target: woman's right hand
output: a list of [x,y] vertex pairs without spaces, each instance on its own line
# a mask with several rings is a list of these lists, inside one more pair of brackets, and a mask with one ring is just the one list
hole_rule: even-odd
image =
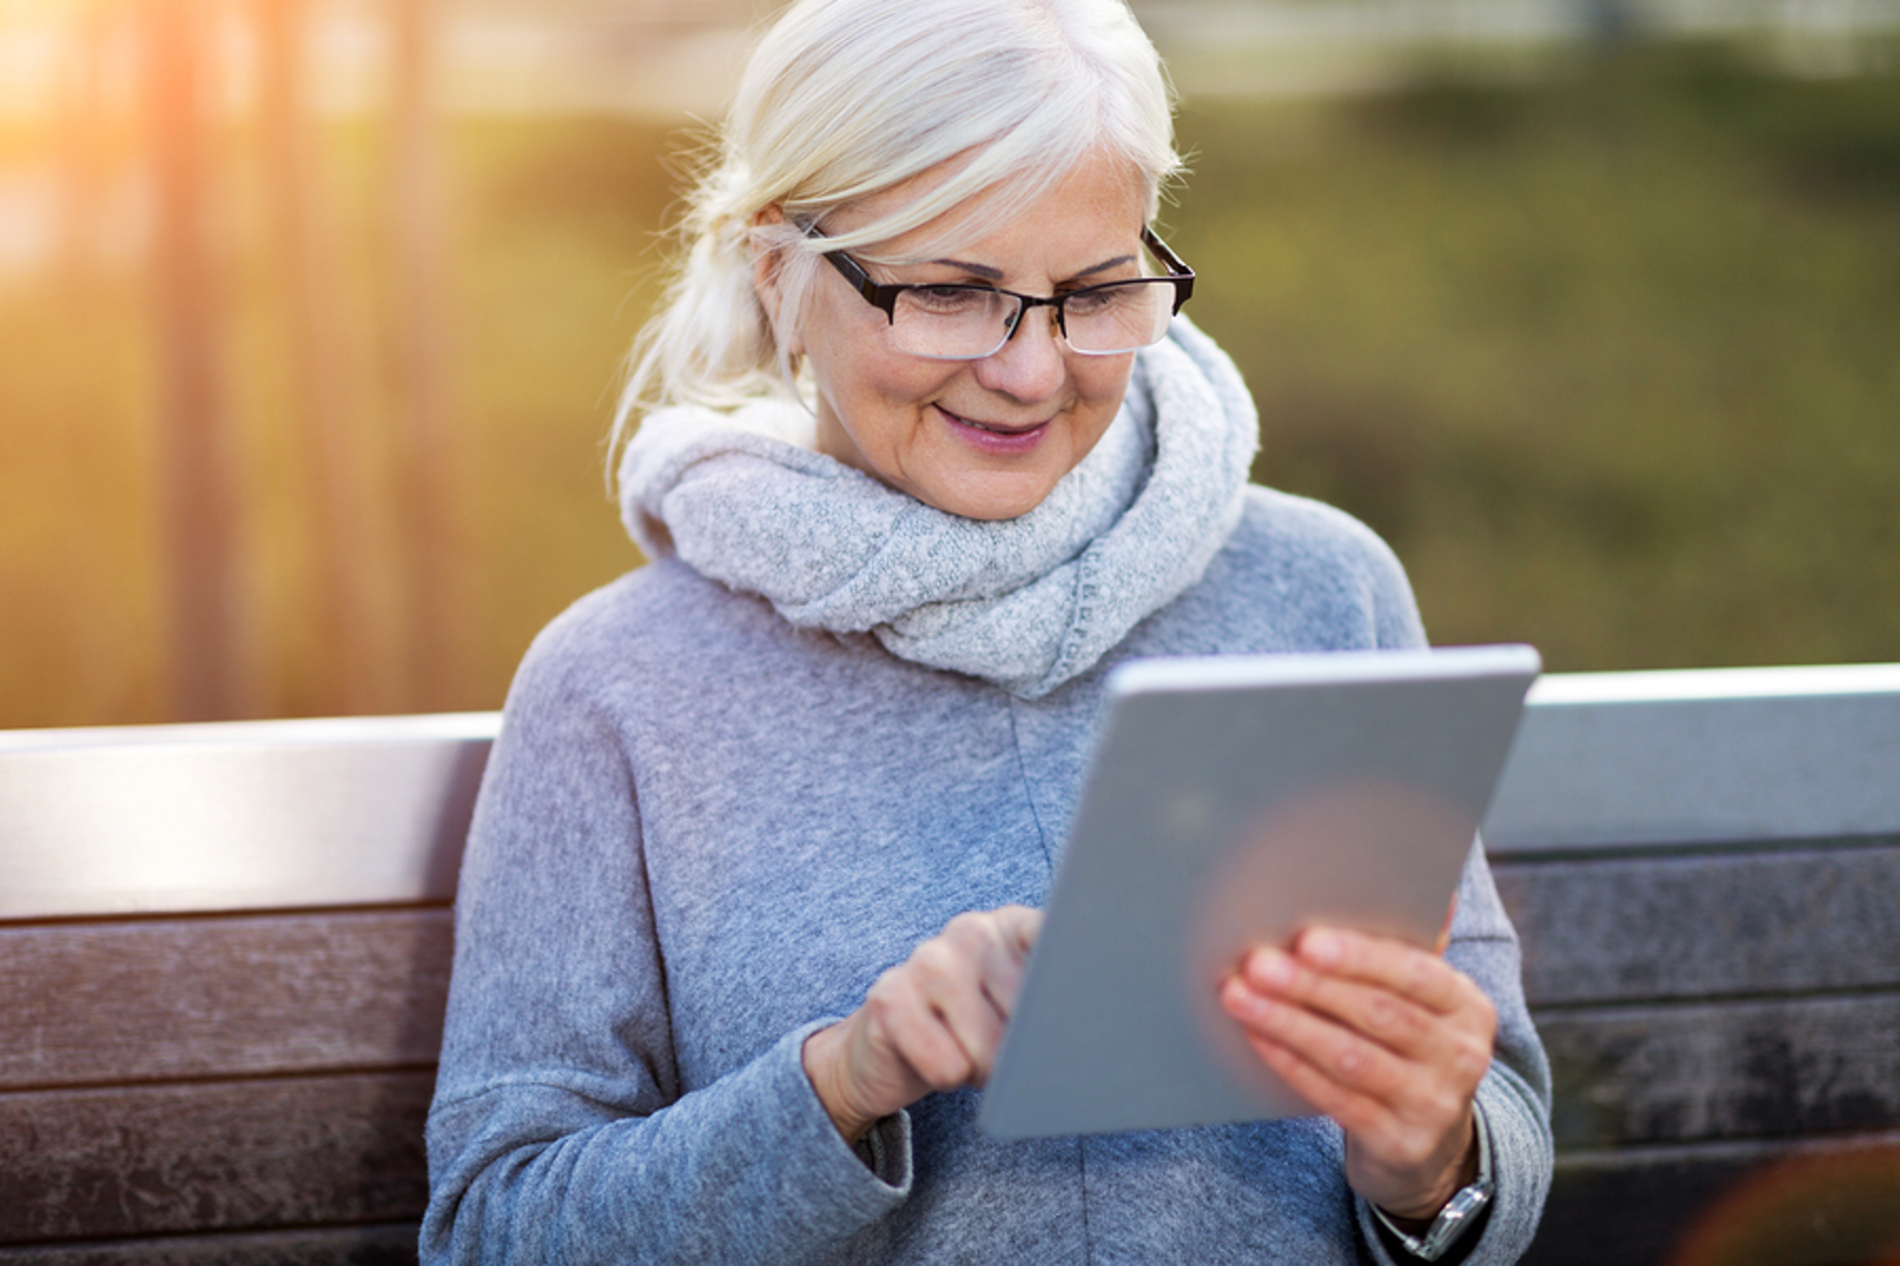
[[919,946],[905,962],[882,973],[853,1015],[808,1037],[802,1052],[803,1067],[825,1109],[846,1141],[854,1144],[877,1121],[931,1093],[986,1083],[1042,918],[1041,911],[1014,905],[955,916],[940,934]]

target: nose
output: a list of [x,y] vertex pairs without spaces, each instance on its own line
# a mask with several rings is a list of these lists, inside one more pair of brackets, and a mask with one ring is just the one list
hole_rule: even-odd
[[1050,306],[1033,308],[1024,313],[1018,326],[1000,350],[988,357],[974,363],[976,379],[984,387],[1024,401],[1043,401],[1056,395],[1068,373],[1064,350],[1057,340],[1056,309]]

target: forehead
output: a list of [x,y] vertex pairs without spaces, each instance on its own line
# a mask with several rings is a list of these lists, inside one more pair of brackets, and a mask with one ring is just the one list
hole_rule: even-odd
[[[946,206],[921,225],[872,242],[859,252],[890,263],[969,257],[997,251],[1015,255],[1033,243],[1044,253],[1066,254],[1065,246],[1087,251],[1135,242],[1145,222],[1146,183],[1135,165],[1114,155],[1092,153],[1054,181],[1021,179],[992,186],[975,196]],[[875,231],[880,221],[893,220],[923,203],[927,209],[938,189],[960,169],[963,160],[952,160],[837,209],[824,222],[829,233]]]

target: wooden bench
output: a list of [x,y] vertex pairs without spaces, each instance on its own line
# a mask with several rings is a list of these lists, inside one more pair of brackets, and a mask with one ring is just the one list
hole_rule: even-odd
[[[0,734],[0,1263],[371,1265],[411,1261],[426,1184],[421,1140],[451,954],[450,900],[463,832],[497,717],[473,715]],[[1558,1178],[1533,1263],[1872,1262],[1900,1246],[1900,666],[1549,677],[1539,684],[1487,829],[1499,882],[1526,942],[1526,985],[1557,1071]],[[1757,1256],[1722,1256],[1724,1236],[1742,1238]]]

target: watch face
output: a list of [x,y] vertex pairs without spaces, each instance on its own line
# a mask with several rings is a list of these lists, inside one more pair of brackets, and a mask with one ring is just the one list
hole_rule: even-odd
[[1491,1198],[1492,1191],[1490,1183],[1480,1181],[1458,1191],[1446,1204],[1413,1251],[1416,1255],[1429,1260],[1436,1260],[1459,1238]]

